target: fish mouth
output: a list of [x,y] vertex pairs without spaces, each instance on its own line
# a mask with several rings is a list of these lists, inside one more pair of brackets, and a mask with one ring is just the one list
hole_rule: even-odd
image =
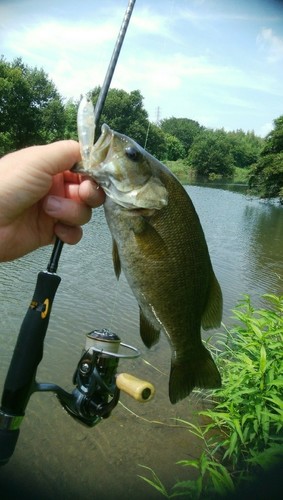
[[114,133],[107,124],[103,124],[101,128],[101,135],[93,146],[91,153],[90,166],[88,167],[81,161],[73,166],[71,169],[72,172],[93,176],[93,170],[106,160],[109,149]]
[[101,134],[99,138],[94,145],[92,151],[92,165],[95,166],[101,163],[106,159],[111,141],[113,137],[113,132],[107,124],[103,124],[101,128]]

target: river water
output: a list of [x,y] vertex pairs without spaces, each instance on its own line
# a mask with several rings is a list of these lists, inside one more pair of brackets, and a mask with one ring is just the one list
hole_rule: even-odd
[[[58,271],[62,281],[57,292],[45,343],[44,356],[39,368],[37,380],[57,383],[69,391],[73,389],[72,376],[84,344],[84,334],[95,328],[107,327],[118,333],[123,341],[141,349],[142,355],[138,360],[120,361],[119,369],[151,381],[156,386],[156,396],[150,403],[140,404],[123,395],[120,403],[109,418],[92,429],[82,426],[65,413],[52,393],[35,393],[29,402],[15,453],[9,463],[0,469],[0,484],[9,483],[6,498],[18,498],[16,491],[19,487],[31,498],[74,498],[81,499],[160,498],[159,494],[137,476],[148,474],[139,464],[151,467],[168,488],[178,480],[187,479],[187,471],[174,464],[179,460],[198,456],[200,449],[198,441],[175,419],[195,420],[194,409],[207,406],[205,398],[196,393],[174,406],[170,404],[167,393],[170,364],[170,349],[164,338],[150,352],[144,347],[139,337],[138,306],[123,276],[117,283],[111,264],[111,238],[104,217],[103,208],[94,211],[92,222],[85,226],[83,241],[73,247],[64,247]],[[283,211],[281,207],[233,192],[205,187],[189,186],[187,189],[195,205],[205,232],[215,272],[222,287],[224,298],[224,321],[226,325],[232,325],[231,311],[243,294],[250,294],[256,306],[262,304],[261,294],[266,293],[283,294]],[[0,387],[1,391],[22,320],[33,294],[37,272],[46,268],[52,251],[50,247],[37,251],[17,261],[0,265],[0,342]]]

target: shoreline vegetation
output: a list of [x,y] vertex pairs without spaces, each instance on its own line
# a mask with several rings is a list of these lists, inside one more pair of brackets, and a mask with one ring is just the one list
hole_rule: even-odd
[[[216,347],[211,348],[222,375],[222,387],[206,393],[209,410],[195,410],[199,421],[197,425],[185,420],[177,421],[188,427],[188,432],[199,438],[203,443],[201,455],[195,459],[182,459],[177,463],[188,470],[188,480],[176,483],[169,492],[152,469],[144,465],[141,478],[166,498],[180,497],[185,499],[238,498],[250,498],[254,497],[263,498],[262,491],[269,491],[269,497],[276,499],[282,489],[282,477],[277,476],[276,471],[282,462],[283,454],[283,396],[282,392],[283,354],[282,348],[283,334],[283,297],[265,293],[263,297],[266,304],[265,308],[254,309],[249,296],[245,295],[232,312],[237,323],[229,330],[224,327],[224,332],[218,333],[213,337]],[[193,470],[197,472],[197,479],[191,480]]]
[[222,175],[212,174],[207,177],[201,177],[197,176],[196,170],[186,164],[184,160],[180,159],[179,160],[171,161],[165,160],[164,163],[174,174],[182,184],[195,184],[199,181],[200,183],[207,182],[219,181],[219,183],[224,183],[239,184],[244,186],[248,188],[249,170],[243,168],[235,167],[233,177],[224,179]]
[[[274,120],[274,129],[264,138],[255,135],[254,131],[213,129],[204,126],[192,119],[186,117],[178,118],[173,116],[157,122],[151,122],[143,103],[144,99],[139,89],[128,92],[122,89],[111,88],[108,93],[101,118],[101,123],[107,123],[110,128],[130,137],[161,161],[166,162],[182,183],[190,183],[190,179],[198,179],[227,181],[248,184],[250,194],[268,199],[277,197],[283,205],[283,115]],[[77,112],[80,99],[64,99],[58,91],[54,83],[42,69],[32,68],[25,64],[20,57],[8,63],[3,55],[0,59],[0,156],[12,151],[36,144],[44,144],[63,139],[77,139]],[[101,87],[94,87],[88,94],[95,107]]]

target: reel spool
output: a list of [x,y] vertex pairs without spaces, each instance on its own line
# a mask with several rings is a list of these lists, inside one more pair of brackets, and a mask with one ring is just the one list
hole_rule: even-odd
[[[73,377],[73,382],[76,386],[72,393],[69,394],[62,390],[56,390],[59,401],[70,415],[88,426],[94,426],[102,419],[108,418],[118,402],[121,390],[132,397],[137,401],[144,402],[150,401],[154,395],[155,391],[154,386],[149,382],[144,381],[126,373],[117,374],[117,370],[120,359],[130,359],[139,357],[140,353],[138,349],[130,345],[121,342],[120,337],[115,333],[107,329],[102,329],[92,331],[86,335],[85,349],[78,364]],[[38,390],[44,390],[41,384],[39,384]]]

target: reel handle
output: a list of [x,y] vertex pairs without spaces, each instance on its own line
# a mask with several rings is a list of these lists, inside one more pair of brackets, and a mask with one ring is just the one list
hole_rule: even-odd
[[149,382],[142,380],[131,375],[127,373],[121,373],[116,376],[116,384],[118,388],[130,396],[134,399],[140,402],[146,402],[150,401],[153,397],[155,393],[155,389],[153,385]]

